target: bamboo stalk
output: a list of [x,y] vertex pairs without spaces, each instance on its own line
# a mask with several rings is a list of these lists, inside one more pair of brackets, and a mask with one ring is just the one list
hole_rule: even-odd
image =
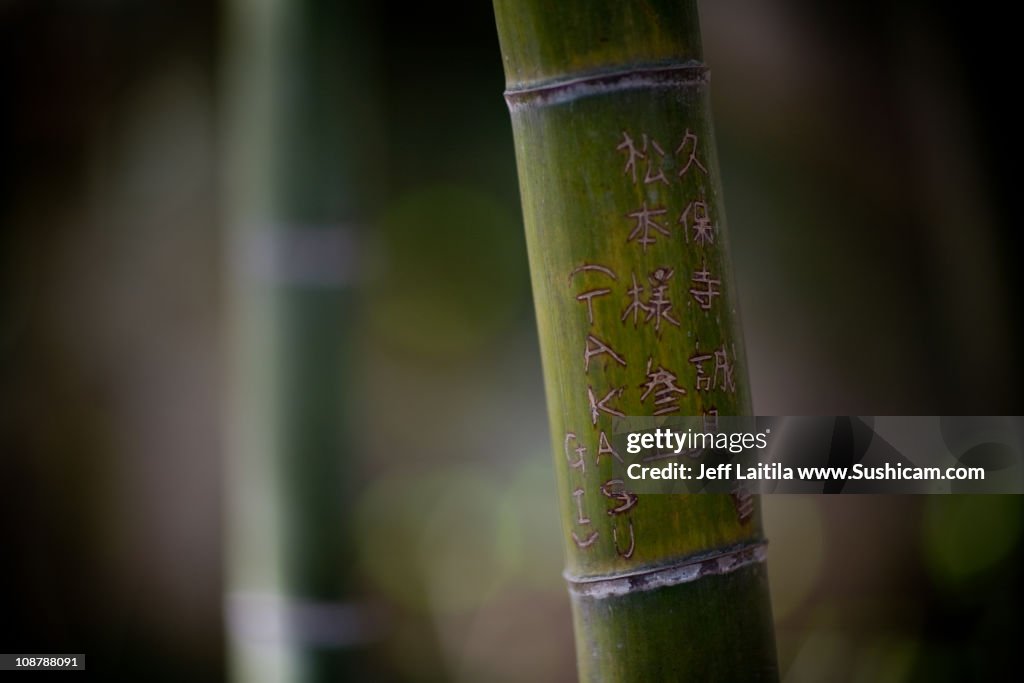
[[673,415],[719,416],[750,414],[747,370],[731,272],[696,5],[693,0],[563,0],[493,0],[506,75],[555,457],[580,679],[589,681],[716,680],[773,680],[777,675],[759,501],[724,495],[635,495],[613,473],[613,420],[618,416]]
[[371,206],[374,186],[374,123],[367,69],[367,32],[356,7],[331,0],[235,0],[228,5],[229,47],[226,62],[226,172],[230,321],[230,405],[228,445],[228,618],[232,679],[240,681],[318,681],[358,677],[370,626],[354,598],[352,505],[354,464],[348,415],[352,403],[351,322],[354,311],[359,222]]

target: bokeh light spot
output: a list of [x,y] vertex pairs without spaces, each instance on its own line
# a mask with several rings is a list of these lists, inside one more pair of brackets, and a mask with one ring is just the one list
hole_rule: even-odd
[[929,569],[935,578],[944,583],[955,583],[970,579],[987,570],[1006,558],[1020,538],[1024,505],[1019,496],[999,495],[950,495],[946,496],[930,496],[926,504],[924,526],[925,551]]

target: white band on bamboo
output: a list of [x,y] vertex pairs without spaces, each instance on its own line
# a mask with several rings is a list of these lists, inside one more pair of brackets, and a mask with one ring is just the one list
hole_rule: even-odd
[[379,611],[367,605],[348,602],[325,602],[297,599],[271,593],[235,593],[227,597],[225,607],[225,621],[231,637],[238,641],[262,644],[284,643],[301,646],[343,648],[364,645],[378,640],[383,630],[383,618]]
[[360,258],[357,226],[340,224],[323,226],[298,226],[255,228],[239,236],[234,257],[240,259],[238,270],[264,284],[324,289],[343,288],[356,284],[361,275],[359,271]]
[[580,77],[550,81],[524,86],[509,87],[504,94],[510,111],[514,112],[520,109],[568,102],[590,96],[625,90],[652,88],[680,88],[706,85],[711,77],[707,66],[700,62],[690,62],[682,65],[641,67],[620,71],[607,71]]
[[748,544],[689,558],[678,564],[607,577],[582,578],[565,575],[570,591],[573,595],[598,599],[618,596],[691,582],[707,576],[727,574],[750,565],[764,562],[766,558],[766,541]]

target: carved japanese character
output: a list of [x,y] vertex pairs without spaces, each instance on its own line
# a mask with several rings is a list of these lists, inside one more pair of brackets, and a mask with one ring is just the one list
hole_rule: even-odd
[[[725,344],[711,354],[699,352],[699,342],[695,349],[695,355],[688,359],[696,368],[695,387],[697,391],[706,392],[712,389],[735,393],[736,389],[733,361],[729,357]],[[708,374],[704,368],[704,363],[713,358],[715,363],[712,374]],[[717,420],[717,410],[713,410],[706,413],[708,415],[714,414]]]
[[599,438],[599,446],[595,460],[595,464],[600,465],[602,455],[609,454],[611,455],[621,463],[624,462],[618,453],[614,449],[611,445],[604,431],[601,431]]
[[628,520],[629,541],[628,546],[624,549],[620,547],[619,536],[617,527],[613,527],[613,542],[617,553],[625,559],[629,559],[633,554],[635,550],[635,537],[632,519]]
[[[622,140],[615,149],[624,154],[626,158],[624,169],[624,174],[630,176],[635,185],[637,178],[638,160],[646,160],[644,180],[644,185],[660,181],[666,185],[670,184],[665,174],[664,161],[666,153],[656,140],[648,137],[646,133],[642,133],[642,145],[638,146],[628,132],[622,130]],[[656,159],[655,153],[660,157],[660,161]]]
[[669,229],[654,219],[667,213],[667,209],[662,208],[648,209],[645,201],[640,209],[627,215],[636,220],[636,224],[627,239],[627,243],[637,241],[645,253],[648,246],[657,242],[654,233],[660,233],[666,237],[670,235]]
[[597,400],[592,388],[588,385],[588,400],[593,424],[596,425],[601,412],[614,416],[624,417],[624,414],[613,406],[609,405],[612,400],[621,396],[625,387],[613,388],[602,399]]
[[577,518],[576,522],[581,525],[585,525],[590,524],[591,520],[585,515],[583,507],[582,500],[585,492],[582,488],[578,488],[573,491],[572,495],[575,500],[577,509]]
[[[585,463],[584,456],[587,451],[586,446],[577,441],[577,435],[572,432],[567,432],[564,442],[564,449],[568,464],[571,469],[579,469],[582,475],[585,473]],[[575,460],[570,453],[570,443],[575,441],[578,445],[573,450],[576,454]]]
[[589,373],[590,362],[593,357],[605,354],[609,355],[614,361],[624,367],[627,365],[625,360],[608,345],[593,335],[588,335],[585,346],[584,358],[585,373]]
[[585,549],[593,545],[599,539],[599,532],[596,530],[590,532],[587,536],[581,538],[575,531],[571,532],[571,536],[576,545],[581,549]]
[[687,129],[683,139],[676,151],[677,156],[689,146],[691,148],[687,156],[687,160],[677,175],[682,178],[692,166],[695,166],[706,175],[708,170],[705,167],[697,158],[697,150],[699,142],[697,135]]
[[641,396],[641,402],[646,401],[648,397],[653,394],[655,411],[654,416],[669,414],[679,410],[678,395],[686,395],[686,391],[677,385],[678,377],[662,366],[652,369],[653,361],[650,357],[647,363],[647,382],[639,387],[644,390]]
[[626,490],[624,481],[620,479],[612,479],[601,485],[600,489],[603,495],[611,500],[616,501],[616,506],[607,510],[609,516],[621,515],[628,511],[637,505],[639,497],[635,494]]
[[694,243],[700,246],[712,245],[714,241],[714,228],[709,216],[707,202],[694,200],[690,202],[680,217],[678,222],[683,225],[683,229],[685,241],[689,244],[691,229]]
[[635,328],[641,312],[644,314],[643,322],[647,323],[653,321],[656,332],[660,332],[662,320],[679,327],[680,323],[672,314],[673,305],[668,294],[668,283],[674,274],[674,270],[667,268],[659,268],[649,275],[649,280],[651,287],[650,297],[645,302],[641,298],[645,291],[644,287],[637,282],[636,275],[632,273],[632,286],[626,293],[631,299],[621,318],[622,323],[632,314]]
[[702,287],[692,287],[689,291],[699,305],[701,309],[706,311],[711,309],[713,299],[721,295],[719,288],[722,282],[719,279],[713,278],[705,263],[702,268],[694,273],[690,281],[697,285],[702,285]]
[[[576,296],[576,300],[582,303],[586,302],[588,321],[592,326],[594,321],[593,304],[593,299],[599,297],[608,295],[613,291],[609,288],[602,288],[598,287],[581,293]],[[596,264],[583,264],[572,271],[569,276],[570,285],[576,275],[588,272],[596,272],[609,277],[613,280],[617,280],[616,274],[608,267]]]

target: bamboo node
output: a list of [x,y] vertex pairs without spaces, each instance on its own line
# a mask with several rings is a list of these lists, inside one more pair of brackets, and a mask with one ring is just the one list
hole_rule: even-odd
[[704,63],[693,61],[682,64],[640,66],[622,70],[608,70],[507,88],[505,98],[511,112],[526,108],[565,103],[586,97],[620,91],[650,88],[676,88],[699,87],[707,85],[710,79],[710,71]]
[[570,593],[575,596],[599,599],[614,597],[695,581],[707,576],[728,574],[747,566],[765,562],[767,542],[760,541],[687,558],[675,564],[616,575],[590,578],[580,578],[565,574]]

